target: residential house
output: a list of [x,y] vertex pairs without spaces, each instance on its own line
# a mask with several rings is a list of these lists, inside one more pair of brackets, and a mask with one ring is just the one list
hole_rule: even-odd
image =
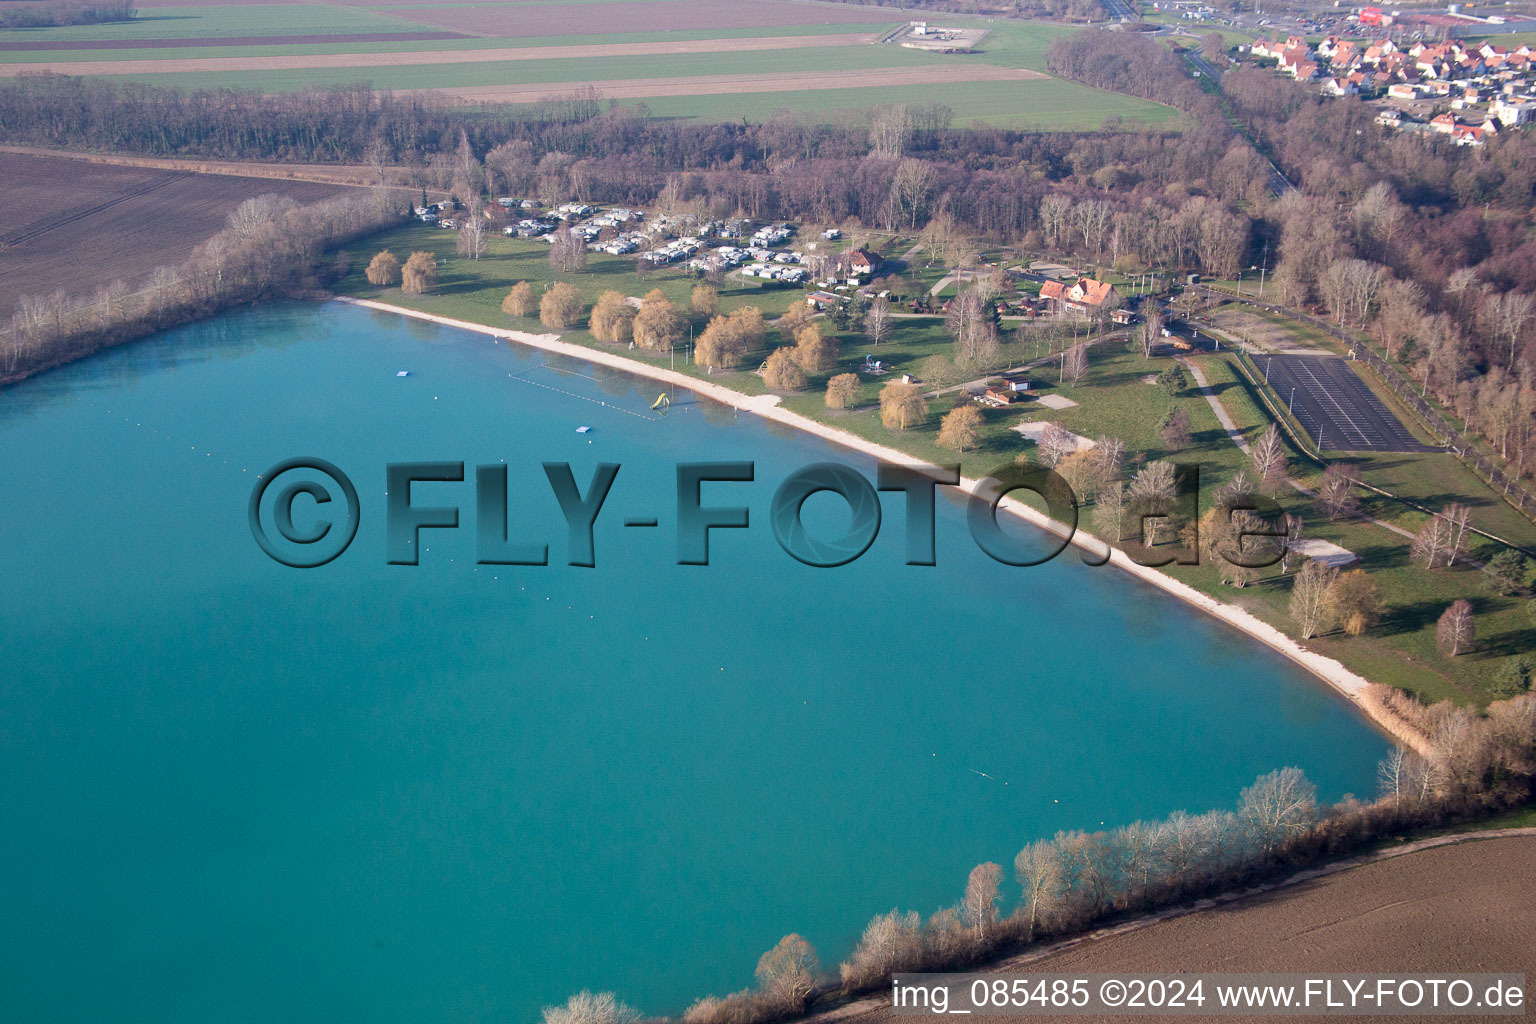
[[1042,300],[1046,300],[1059,310],[1069,310],[1074,312],[1095,314],[1110,312],[1121,305],[1119,293],[1108,283],[1083,276],[1070,285],[1060,281],[1048,281],[1042,284],[1040,293]]
[[872,275],[880,270],[884,263],[883,257],[864,248],[860,247],[849,252],[846,257],[850,270],[855,274],[861,276]]
[[1529,100],[1514,100],[1497,97],[1489,106],[1489,114],[1505,126],[1514,126],[1529,123],[1536,114],[1536,103]]

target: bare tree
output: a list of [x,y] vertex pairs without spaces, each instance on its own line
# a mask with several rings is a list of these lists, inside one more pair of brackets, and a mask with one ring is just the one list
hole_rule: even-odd
[[1533,315],[1533,301],[1530,295],[1511,291],[1498,295],[1490,295],[1484,302],[1491,308],[1487,310],[1487,318],[1494,334],[1509,344],[1508,369],[1514,369],[1518,343]]
[[1251,447],[1250,456],[1260,483],[1268,493],[1274,494],[1285,477],[1287,468],[1287,462],[1278,426],[1272,422]]
[[1161,340],[1164,321],[1160,312],[1154,311],[1147,314],[1136,334],[1139,349],[1144,358],[1150,358]]
[[1113,540],[1117,543],[1123,541],[1125,524],[1130,514],[1130,508],[1126,493],[1125,485],[1117,479],[1113,479],[1100,485],[1093,511],[1094,525],[1102,531],[1113,534]]
[[819,961],[813,947],[799,934],[786,935],[772,950],[763,954],[757,966],[755,974],[760,990],[769,1003],[782,1012],[797,1014],[803,1011],[820,973]]
[[1041,839],[1028,844],[1017,854],[1014,862],[1016,879],[1021,887],[1023,903],[1019,913],[1027,912],[1026,941],[1032,941],[1038,924],[1053,912],[1061,895],[1062,877],[1060,860],[1054,842]]
[[929,200],[937,182],[937,173],[931,164],[919,159],[908,158],[901,161],[892,179],[889,198],[894,213],[905,219],[909,228],[915,229],[920,216],[926,212]]
[[1453,559],[1455,531],[1454,524],[1447,518],[1438,514],[1432,516],[1414,537],[1411,548],[1413,558],[1422,560],[1426,568],[1434,569],[1443,561],[1445,566],[1451,565]]
[[1150,522],[1150,527],[1143,538],[1144,544],[1155,545],[1158,541],[1158,536],[1169,512],[1171,504],[1177,495],[1176,474],[1172,463],[1160,460],[1149,463],[1136,473],[1127,489],[1127,499],[1133,514],[1145,523]]
[[1456,559],[1463,556],[1466,549],[1468,528],[1470,525],[1471,507],[1462,503],[1452,503],[1446,507],[1442,514],[1443,518],[1450,524],[1451,530],[1450,546],[1447,556],[1447,566],[1453,564]]
[[898,158],[902,156],[911,137],[913,126],[911,113],[906,105],[879,105],[870,110],[870,146],[874,155],[890,158]]
[[1078,441],[1075,435],[1054,423],[1049,423],[1044,428],[1038,440],[1039,462],[1048,467],[1054,467],[1064,458],[1077,450]]
[[478,261],[484,255],[488,243],[485,218],[473,210],[472,206],[471,212],[457,232],[456,249],[459,254]]
[[1474,642],[1476,633],[1473,608],[1470,602],[1464,599],[1458,599],[1449,606],[1439,619],[1437,625],[1437,642],[1441,650],[1454,657]]
[[612,992],[596,993],[584,990],[559,1007],[544,1007],[542,1014],[542,1024],[634,1024],[641,1019],[638,1011],[617,1000]]
[[970,874],[962,904],[962,919],[974,931],[979,944],[987,943],[989,930],[996,920],[998,904],[1001,898],[1000,887],[1004,872],[999,864],[987,862],[975,867]]
[[1058,193],[1052,193],[1042,198],[1039,208],[1040,225],[1049,246],[1054,249],[1060,249],[1066,241],[1066,233],[1069,226],[1072,203],[1068,196]]
[[887,298],[882,296],[874,298],[865,314],[864,321],[865,334],[876,347],[889,338],[893,328],[893,313],[891,304]]
[[566,227],[555,231],[550,237],[549,261],[551,266],[561,273],[571,273],[582,269],[586,263],[586,245],[583,236],[572,228]]
[[1086,376],[1089,368],[1087,345],[1079,343],[1066,350],[1063,355],[1061,376],[1063,380],[1069,384],[1075,386]]
[[901,913],[894,909],[872,919],[865,929],[852,955],[839,969],[845,988],[854,991],[886,984],[894,972],[919,968],[923,952],[920,915],[915,912]]
[[1262,776],[1251,786],[1243,790],[1240,798],[1239,817],[1249,828],[1265,856],[1269,856],[1288,839],[1305,831],[1316,819],[1316,790],[1298,767],[1287,767]]
[[1339,569],[1315,559],[1306,562],[1293,578],[1289,607],[1290,615],[1297,625],[1302,639],[1311,639],[1327,624],[1329,610],[1328,591],[1339,575]]
[[954,361],[960,368],[970,371],[986,370],[995,365],[1000,350],[996,327],[990,314],[989,305],[978,290],[973,288],[956,297],[950,304],[946,316],[946,326],[954,341]]
[[1124,442],[1118,438],[1100,435],[1092,452],[1098,478],[1097,483],[1101,487],[1120,477],[1125,449]]
[[1356,491],[1359,481],[1359,471],[1354,465],[1334,462],[1325,468],[1315,501],[1316,509],[1332,522],[1351,517],[1359,512],[1359,501]]

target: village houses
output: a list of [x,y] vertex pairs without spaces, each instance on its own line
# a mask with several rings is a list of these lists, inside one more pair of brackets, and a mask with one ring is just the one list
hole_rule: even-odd
[[[1277,71],[1304,82],[1319,81],[1321,94],[1332,97],[1361,96],[1385,101],[1376,121],[1386,127],[1450,135],[1458,145],[1480,145],[1504,131],[1536,120],[1536,63],[1530,45],[1501,46],[1490,41],[1461,40],[1397,42],[1389,38],[1361,41],[1328,36],[1312,48],[1304,37],[1291,36],[1283,40],[1259,40],[1246,49],[1250,57],[1262,62],[1273,60]],[[1426,121],[1430,104],[1443,110]]]

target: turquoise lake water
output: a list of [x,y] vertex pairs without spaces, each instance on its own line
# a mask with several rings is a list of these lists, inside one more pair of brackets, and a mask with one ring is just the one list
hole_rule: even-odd
[[[898,906],[931,912],[957,899],[973,864],[1010,861],[1024,841],[1057,831],[1234,805],[1239,788],[1276,766],[1302,765],[1327,799],[1370,791],[1386,743],[1322,685],[1267,650],[1108,568],[1085,568],[1070,554],[1039,568],[1007,568],[979,552],[965,531],[962,506],[940,502],[937,569],[904,566],[901,495],[886,495],[881,537],[857,563],[825,571],[795,563],[775,542],[766,517],[774,489],[793,469],[830,458],[874,475],[866,459],[685,396],[664,421],[640,418],[659,386],[459,332],[341,306],[286,305],[239,312],[61,369],[0,393],[0,528],[6,540],[0,721],[0,1017],[13,1022],[527,1021],[581,987],[609,989],[651,1013],[679,1013],[693,996],[747,987],[758,955],[789,931],[801,931],[835,966],[871,915]],[[550,567],[475,566],[473,482],[416,485],[414,504],[458,504],[461,529],[423,533],[420,567],[385,564],[384,463],[420,459],[508,464],[514,530],[550,544]],[[327,458],[357,481],[362,525],[349,551],[319,570],[286,569],[257,549],[245,510],[257,474],[293,455]],[[756,482],[706,484],[705,504],[751,506],[752,528],[714,532],[709,567],[675,565],[675,462],[754,459]],[[565,528],[539,463],[568,460],[583,489],[599,460],[623,465],[597,524],[595,569],[566,567]],[[825,494],[806,505],[813,526],[847,519]],[[657,516],[659,529],[625,529],[626,516]]]

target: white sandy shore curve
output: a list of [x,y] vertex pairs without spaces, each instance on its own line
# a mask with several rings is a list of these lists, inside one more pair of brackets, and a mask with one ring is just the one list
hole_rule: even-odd
[[[1082,530],[1074,531],[1019,500],[1005,498],[999,507],[1089,552],[1097,560],[1109,554],[1108,563],[1236,628],[1291,659],[1351,701],[1381,729],[1406,746],[1418,748],[1423,739],[1405,731],[1403,724],[1384,712],[1374,701],[1361,699],[1369,681],[1335,660],[1307,649],[1285,634],[1240,607],[1219,601],[1158,570],[1137,564],[1128,555]],[[904,465],[922,465],[914,456],[782,408],[776,395],[751,396],[726,387],[610,352],[561,341],[558,334],[537,334],[501,329],[366,299],[337,296],[336,301],[440,324],[534,347],[684,388],[733,408],[790,426],[885,462]],[[960,486],[968,494],[976,494],[982,484],[979,479],[962,476]]]

